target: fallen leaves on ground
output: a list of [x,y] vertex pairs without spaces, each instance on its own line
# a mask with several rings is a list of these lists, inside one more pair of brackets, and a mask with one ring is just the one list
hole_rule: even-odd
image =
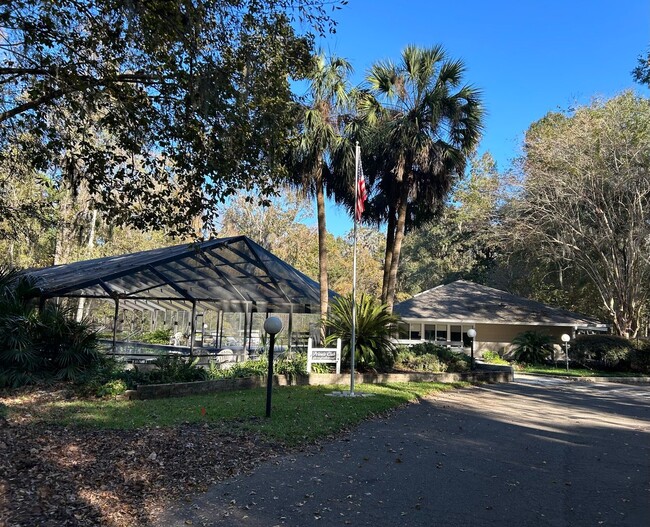
[[95,430],[34,423],[24,419],[8,420],[0,417],[0,526],[14,527],[29,526],[108,526],[112,527],[153,525],[152,519],[168,501],[190,498],[214,483],[252,469],[269,456],[278,454],[278,445],[271,445],[259,437],[222,426],[191,424],[170,428],[152,428],[133,430]]

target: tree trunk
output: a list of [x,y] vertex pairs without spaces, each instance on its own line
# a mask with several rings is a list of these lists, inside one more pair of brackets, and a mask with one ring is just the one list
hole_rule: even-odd
[[391,205],[389,208],[389,214],[387,227],[385,256],[384,265],[382,286],[381,299],[382,304],[387,304],[387,295],[390,271],[393,257],[395,234],[395,225],[396,221],[395,214],[395,208]]
[[324,340],[325,334],[325,322],[327,318],[329,296],[327,255],[326,240],[327,234],[325,212],[325,202],[321,167],[319,165],[315,179],[316,187],[317,213],[318,223],[319,266],[320,300],[321,332],[321,339]]
[[[87,245],[87,257],[90,257],[92,249],[94,245],[94,241],[96,229],[97,215],[97,209],[93,209],[90,228],[89,237]],[[82,297],[83,298],[79,298],[79,302],[77,308],[76,320],[79,322],[83,321],[86,299]]]
[[396,226],[394,244],[387,291],[387,299],[386,303],[388,307],[389,312],[392,313],[396,289],[397,275],[401,249],[402,242],[404,237],[407,211],[408,201],[408,181],[403,181],[400,198],[397,209],[397,222]]

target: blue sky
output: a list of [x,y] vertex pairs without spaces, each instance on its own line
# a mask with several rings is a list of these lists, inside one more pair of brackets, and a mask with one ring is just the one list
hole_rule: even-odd
[[[520,153],[521,140],[528,126],[550,111],[563,110],[578,104],[586,104],[595,97],[611,97],[628,88],[648,96],[648,90],[634,84],[630,72],[635,67],[637,57],[650,45],[650,0],[607,1],[603,0],[491,1],[440,2],[435,0],[349,0],[349,4],[333,14],[338,23],[336,34],[318,40],[318,44],[325,52],[345,57],[354,67],[353,84],[362,82],[367,68],[377,60],[398,60],[402,49],[410,43],[422,46],[443,45],[450,57],[463,59],[467,67],[466,81],[481,89],[487,114],[484,135],[478,151],[489,150],[497,161],[500,170],[505,170]],[[351,218],[331,204],[328,208],[328,231],[341,236],[351,228]]]

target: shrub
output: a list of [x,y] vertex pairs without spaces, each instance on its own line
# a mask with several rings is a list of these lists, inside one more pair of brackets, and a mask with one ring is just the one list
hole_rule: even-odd
[[632,371],[646,374],[650,374],[650,341],[641,341],[631,354],[630,357],[630,366]]
[[513,355],[516,361],[532,364],[542,364],[553,352],[553,343],[552,339],[549,335],[543,334],[533,331],[527,331],[516,336],[512,342],[514,346]]
[[[382,371],[390,370],[394,364],[397,352],[396,347],[391,338],[393,330],[399,318],[390,313],[386,305],[379,304],[370,296],[362,294],[357,304],[356,315],[356,324],[355,367],[361,370],[376,369]],[[330,316],[326,323],[331,332],[326,340],[326,344],[333,342],[340,337],[342,341],[342,361],[350,363],[350,348],[352,325],[352,296],[343,297],[339,297],[333,302]]]
[[96,394],[99,397],[115,397],[124,393],[127,389],[127,385],[125,381],[120,379],[115,379],[117,380],[112,380],[105,383],[97,389]]
[[630,340],[621,336],[611,335],[578,335],[571,344],[569,351],[569,355],[571,359],[584,364],[596,367],[608,369],[628,370],[631,364],[632,356],[635,351],[635,344]]
[[154,362],[156,369],[149,372],[149,383],[163,383],[190,382],[204,380],[208,377],[206,370],[198,365],[199,358],[188,358],[178,355],[160,355]]
[[16,272],[2,269],[0,273],[0,386],[17,386],[50,378],[70,380],[78,379],[87,370],[92,368],[101,356],[97,346],[97,336],[87,323],[74,321],[73,312],[58,305],[46,304],[41,311],[37,309],[34,299],[37,293],[34,282],[20,275]]
[[73,311],[56,304],[46,305],[39,313],[38,322],[38,330],[35,336],[35,342],[44,361],[44,369],[51,372],[57,379],[66,380],[75,380],[99,361],[102,355],[98,348],[98,341],[96,332],[85,322],[79,322],[75,320]]
[[172,328],[163,328],[150,332],[144,333],[141,335],[139,340],[142,342],[156,344],[169,344],[171,338],[172,332]]
[[504,359],[496,352],[487,350],[482,353],[482,358],[484,362],[492,364],[505,365],[509,365],[508,361]]
[[[208,371],[208,378],[214,379],[257,377],[267,376],[268,371],[268,359],[265,355],[260,358],[233,364],[230,368],[220,369],[215,363],[211,362]],[[274,374],[285,375],[297,375],[306,374],[306,354],[299,353],[292,357],[280,357],[274,361]]]
[[418,354],[407,351],[398,353],[395,368],[411,371],[432,372],[437,373],[447,371],[447,365],[441,362],[437,355],[433,354]]
[[[404,369],[414,369],[415,371],[448,372],[463,372],[469,370],[469,357],[465,354],[461,352],[455,352],[444,346],[440,346],[433,343],[427,342],[415,345],[405,351],[400,352],[398,356],[398,361],[400,361],[400,367],[404,367]],[[421,367],[432,368],[430,369],[418,369]],[[410,364],[410,368],[405,365]]]
[[417,344],[413,345],[410,349],[411,352],[417,355],[432,354],[436,355],[444,359],[447,358],[447,359],[451,357],[451,350],[447,347],[438,345],[432,342],[424,342]]

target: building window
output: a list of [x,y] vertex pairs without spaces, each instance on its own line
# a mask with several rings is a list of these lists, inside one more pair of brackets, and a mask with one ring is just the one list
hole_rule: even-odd
[[424,339],[427,341],[434,341],[436,337],[435,333],[436,327],[435,325],[427,324],[425,324],[425,327],[424,332],[425,330]]
[[460,342],[463,340],[462,335],[462,326],[458,325],[458,326],[454,325],[450,326],[450,341],[455,342]]

